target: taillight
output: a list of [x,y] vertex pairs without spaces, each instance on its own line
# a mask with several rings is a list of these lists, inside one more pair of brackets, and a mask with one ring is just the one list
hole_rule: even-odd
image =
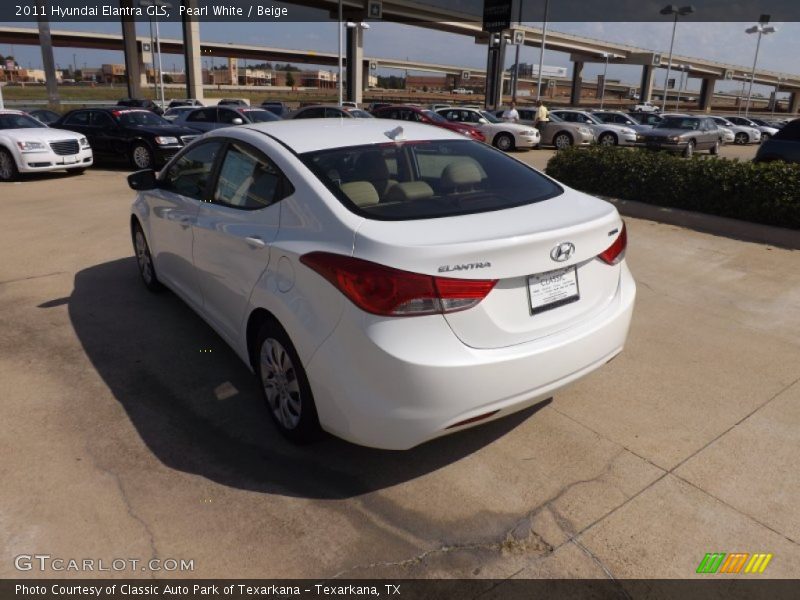
[[599,258],[610,265],[616,265],[624,258],[627,245],[627,235],[625,223],[623,222],[622,228],[620,233],[616,240],[605,251],[598,255]]
[[384,316],[413,316],[449,313],[468,309],[473,307],[486,297],[496,284],[498,280],[466,280],[431,276],[399,270],[357,258],[322,252],[312,252],[301,257],[300,262],[317,272],[331,283],[357,306],[367,312]]

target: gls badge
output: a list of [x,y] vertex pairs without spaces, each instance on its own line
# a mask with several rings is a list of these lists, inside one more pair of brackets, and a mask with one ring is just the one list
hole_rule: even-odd
[[551,250],[550,255],[551,259],[557,262],[564,262],[570,259],[573,255],[575,251],[575,247],[573,243],[569,242],[562,242]]

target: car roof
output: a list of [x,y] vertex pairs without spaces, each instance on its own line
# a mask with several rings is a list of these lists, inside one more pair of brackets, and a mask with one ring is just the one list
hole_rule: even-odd
[[24,111],[11,109],[2,109],[1,111],[0,109],[0,114],[24,114]]
[[[392,139],[386,134],[394,129],[387,120],[375,119],[351,119],[322,118],[316,119],[289,120],[245,125],[239,128],[262,132],[274,138],[298,154],[307,152],[353,146],[391,143]],[[451,140],[465,140],[463,136],[447,130],[413,122],[403,122],[402,126],[404,141]]]

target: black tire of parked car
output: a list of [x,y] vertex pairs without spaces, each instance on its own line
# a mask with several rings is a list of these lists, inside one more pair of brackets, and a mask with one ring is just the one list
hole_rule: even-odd
[[[262,325],[257,337],[253,360],[261,395],[273,421],[282,435],[293,442],[303,444],[318,440],[322,433],[312,392],[305,370],[292,342],[283,327],[274,318],[268,318]],[[299,418],[295,424],[285,424],[286,418],[281,416],[280,400],[276,399],[271,404],[266,389],[267,387],[278,388],[278,394],[289,393],[288,389],[294,386],[295,382],[297,391],[295,401],[299,401]],[[265,363],[282,361],[285,366],[281,373],[270,372],[270,368]],[[276,353],[282,356],[275,357]]]
[[746,133],[742,132],[740,132],[735,135],[734,143],[738,145],[745,145],[749,143],[749,137]]
[[509,151],[514,150],[515,146],[514,138],[511,134],[505,133],[500,133],[496,135],[493,141],[493,145],[499,149],[503,151]]
[[719,141],[715,142],[715,143],[710,150],[710,154],[715,156],[719,154],[720,148],[720,143]]
[[769,140],[771,136],[769,133],[763,132],[761,136],[761,141],[762,143],[767,141]]
[[7,150],[3,148],[0,148],[0,180],[5,181],[14,181],[18,178],[19,174],[15,161],[11,153]]
[[132,240],[139,273],[146,288],[151,292],[157,293],[163,290],[163,286],[158,279],[146,237],[141,226],[137,221],[132,227]]
[[684,148],[683,156],[687,158],[691,158],[693,156],[696,144],[695,140],[689,140],[685,149]]
[[572,146],[574,142],[572,136],[567,132],[558,132],[553,138],[553,143],[554,147],[558,150],[562,150],[568,148]]
[[137,142],[131,147],[130,154],[130,160],[131,164],[134,168],[139,170],[144,169],[153,168],[154,164],[154,155],[150,147],[144,142]]
[[618,145],[618,138],[614,133],[610,132],[604,132],[598,139],[598,144],[608,146],[614,145],[614,146]]

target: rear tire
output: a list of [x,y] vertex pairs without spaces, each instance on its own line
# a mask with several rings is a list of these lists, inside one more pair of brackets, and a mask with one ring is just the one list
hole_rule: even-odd
[[718,155],[720,150],[720,143],[718,140],[710,150],[710,154],[714,156]]
[[8,150],[0,148],[0,181],[14,181],[18,178],[19,174],[14,158]]
[[263,324],[257,337],[254,356],[255,370],[259,379],[261,393],[274,423],[282,435],[291,441],[300,444],[305,444],[318,440],[322,432],[319,422],[313,396],[304,367],[287,333],[276,321],[270,319]]
[[515,144],[513,136],[507,133],[500,133],[495,137],[494,142],[494,146],[503,151],[506,152],[514,150]]

